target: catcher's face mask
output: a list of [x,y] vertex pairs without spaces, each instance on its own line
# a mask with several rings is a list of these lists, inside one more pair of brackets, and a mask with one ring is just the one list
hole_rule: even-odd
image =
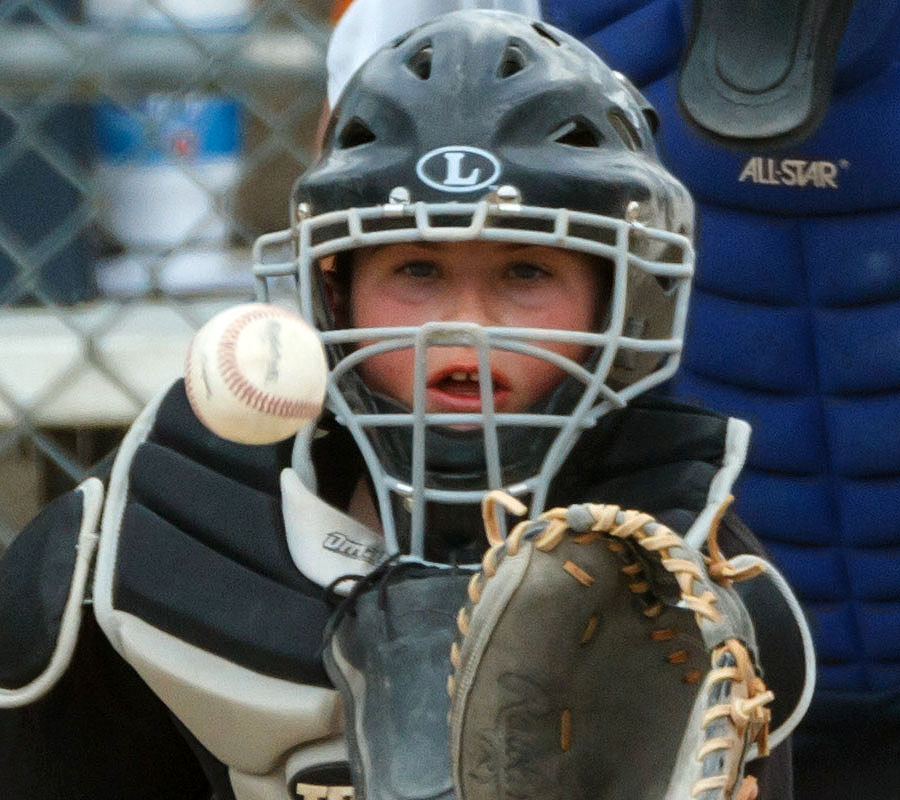
[[[653,148],[650,114],[638,93],[581,44],[559,31],[510,13],[471,11],[445,15],[376,53],[349,83],[331,119],[321,156],[296,184],[291,229],[262,237],[255,246],[255,267],[261,298],[266,299],[268,278],[290,274],[298,281],[301,313],[319,329],[331,361],[327,406],[353,435],[369,468],[389,551],[442,560],[442,554],[425,541],[441,526],[441,537],[466,508],[477,508],[485,491],[502,488],[542,509],[549,483],[581,433],[605,413],[671,376],[678,364],[693,266],[691,200],[684,187],[659,164]],[[443,259],[470,247],[489,253],[512,249],[535,253],[563,250],[577,263],[595,265],[580,321],[542,310],[504,318],[485,314],[379,317],[353,305],[354,266],[393,245],[426,251],[437,243]],[[534,365],[535,382],[552,373],[554,379],[522,403],[507,403],[501,363],[525,357]],[[385,387],[384,365],[398,352],[411,369],[410,392],[405,395]],[[466,385],[467,401],[434,403],[441,380]],[[433,364],[448,363],[447,353],[467,354],[447,375],[435,374]],[[403,267],[413,272],[430,269],[420,258]],[[444,509],[442,526],[431,523],[434,508]],[[293,247],[293,259],[285,261],[286,244]]]

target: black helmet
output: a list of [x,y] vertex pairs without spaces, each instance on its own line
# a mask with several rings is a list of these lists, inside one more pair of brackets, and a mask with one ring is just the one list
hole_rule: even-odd
[[[577,40],[552,27],[515,14],[485,10],[447,13],[379,49],[350,79],[333,112],[318,159],[294,185],[292,230],[264,237],[257,249],[257,274],[261,279],[289,271],[262,258],[265,246],[291,239],[295,242],[302,313],[319,328],[332,357],[330,408],[356,437],[371,472],[389,545],[396,546],[397,509],[412,509],[412,550],[422,556],[427,504],[476,504],[485,490],[499,488],[531,498],[536,512],[544,503],[546,487],[581,432],[609,410],[671,376],[679,359],[693,259],[692,247],[693,205],[687,190],[658,162],[653,141],[654,113],[635,88]],[[608,308],[598,309],[599,331],[575,333],[580,344],[591,343],[594,354],[587,364],[567,364],[568,380],[538,407],[519,414],[496,414],[488,407],[466,421],[478,431],[448,430],[446,416],[403,407],[370,392],[353,371],[373,348],[415,349],[462,344],[483,354],[492,349],[527,350],[542,358],[538,330],[434,323],[416,332],[398,328],[395,335],[358,331],[336,330],[320,279],[320,265],[357,248],[389,242],[476,240],[524,242],[587,252],[608,262],[614,278]]]
[[447,14],[412,31],[375,53],[350,79],[329,121],[320,157],[296,184],[295,199],[315,215],[340,209],[385,204],[395,186],[408,187],[413,202],[476,202],[499,185],[515,185],[526,205],[601,213],[622,218],[630,202],[641,203],[641,223],[690,235],[692,227],[692,205],[685,189],[657,162],[648,105],[638,92],[577,40],[542,23],[501,11],[466,11]]

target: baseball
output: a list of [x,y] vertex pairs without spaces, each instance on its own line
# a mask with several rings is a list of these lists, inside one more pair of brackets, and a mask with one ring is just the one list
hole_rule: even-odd
[[185,388],[193,412],[209,430],[223,438],[243,444],[271,444],[292,436],[306,423],[317,418],[323,406],[327,376],[327,366],[323,348],[316,332],[305,320],[287,310],[261,303],[249,303],[222,311],[207,322],[195,335],[188,350],[185,368]]

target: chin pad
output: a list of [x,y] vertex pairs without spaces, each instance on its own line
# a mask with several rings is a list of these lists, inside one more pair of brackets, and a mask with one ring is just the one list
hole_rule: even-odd
[[678,95],[682,110],[688,120],[720,144],[738,149],[777,149],[791,146],[807,138],[819,125],[828,107],[839,46],[854,0],[760,0],[752,4],[742,0],[695,0],[691,28],[679,78]]

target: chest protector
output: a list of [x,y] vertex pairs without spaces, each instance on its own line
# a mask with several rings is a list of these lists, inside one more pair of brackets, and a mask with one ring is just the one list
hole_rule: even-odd
[[[335,798],[347,755],[342,739],[342,708],[322,664],[323,637],[335,606],[324,589],[345,575],[366,575],[384,558],[380,537],[325,502],[304,486],[297,474],[313,474],[309,462],[290,468],[291,443],[268,447],[235,446],[206,431],[192,415],[179,381],[145,410],[123,442],[111,477],[102,521],[94,587],[94,614],[115,649],[140,675],[207,752],[227,767],[231,790],[237,800],[271,800],[316,794]],[[663,401],[645,400],[611,415],[586,436],[557,480],[553,500],[594,499],[631,505],[661,516],[688,535],[708,528],[710,517],[728,494],[742,464],[749,430],[745,423]],[[430,660],[449,659],[450,608],[463,605],[466,581],[459,580],[435,612],[436,636],[420,630],[427,618],[410,619],[415,636],[401,637],[394,650],[384,652],[384,670],[391,671],[419,647]],[[332,456],[343,447],[339,430],[321,439],[319,474],[341,468]],[[422,688],[399,686],[395,699],[422,695]],[[416,730],[397,730],[401,743],[415,740]],[[403,609],[402,594],[388,598],[395,608]],[[439,708],[426,702],[420,713]],[[435,703],[447,703],[442,691]],[[403,785],[403,774],[391,777]]]

